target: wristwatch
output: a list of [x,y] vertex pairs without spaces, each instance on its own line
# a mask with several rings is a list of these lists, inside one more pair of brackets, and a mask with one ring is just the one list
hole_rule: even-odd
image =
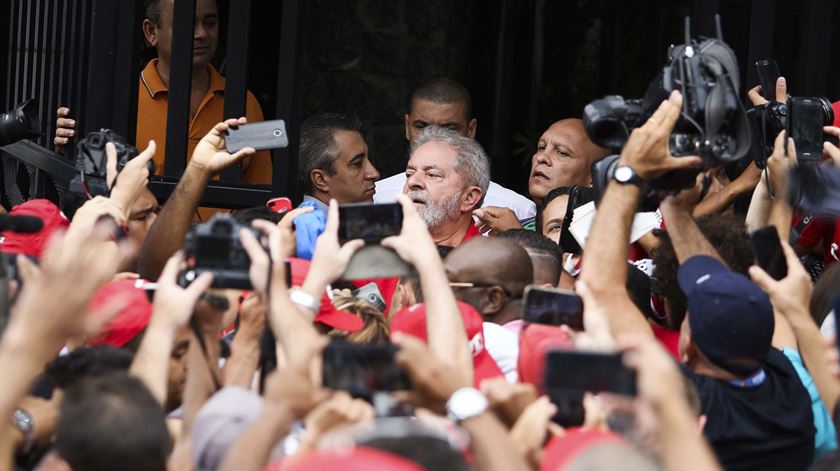
[[321,303],[320,299],[317,299],[299,288],[292,288],[289,292],[290,300],[295,304],[309,311],[314,314],[316,314],[320,311]]
[[633,168],[627,165],[617,165],[613,174],[613,180],[623,185],[630,184],[635,185],[640,187],[646,182],[635,172]]
[[447,417],[456,423],[460,423],[471,418],[481,415],[488,408],[488,402],[484,395],[476,389],[471,387],[466,387],[457,390],[450,397],[446,405]]
[[34,440],[34,423],[32,415],[26,409],[18,408],[13,412],[11,420],[13,426],[19,430],[24,435],[24,442],[21,451],[26,454],[32,447]]

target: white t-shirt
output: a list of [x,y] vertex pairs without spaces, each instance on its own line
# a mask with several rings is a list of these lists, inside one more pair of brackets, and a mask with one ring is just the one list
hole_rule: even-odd
[[518,372],[517,368],[519,351],[519,339],[517,335],[499,324],[488,322],[483,322],[484,343],[485,349],[497,364],[504,374],[508,382],[515,383],[518,381]]
[[[536,207],[534,202],[527,198],[509,189],[503,187],[491,181],[487,193],[484,199],[482,207],[493,206],[510,208],[521,222],[535,217],[536,213]],[[402,194],[407,180],[405,173],[403,172],[376,182],[374,200],[375,203],[391,203],[395,201],[398,194]]]

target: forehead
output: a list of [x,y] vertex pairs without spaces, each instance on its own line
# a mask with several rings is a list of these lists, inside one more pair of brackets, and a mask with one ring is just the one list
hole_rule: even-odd
[[578,120],[563,120],[555,123],[546,130],[541,137],[543,141],[555,144],[560,144],[570,146],[576,148],[580,148],[584,146],[587,140],[583,126]]
[[424,144],[419,147],[412,153],[408,165],[419,168],[429,166],[434,166],[446,171],[454,171],[455,162],[457,155],[455,151],[450,145],[440,142],[432,141]]
[[[217,1],[215,0],[196,0],[196,16],[200,18],[207,15],[218,14]],[[171,19],[174,11],[174,0],[159,0],[161,18]]]
[[339,157],[343,156],[349,158],[362,153],[366,154],[368,149],[366,143],[360,133],[355,131],[338,130],[334,132],[333,137],[335,144],[339,150]]
[[454,122],[462,124],[466,126],[467,119],[466,115],[465,104],[460,102],[442,103],[438,103],[420,98],[416,98],[412,101],[412,105],[409,114],[411,120],[421,120],[429,124],[436,125],[441,125]]
[[569,199],[569,195],[561,195],[561,196],[554,198],[546,207],[543,214],[543,220],[546,221],[558,218],[564,218]]

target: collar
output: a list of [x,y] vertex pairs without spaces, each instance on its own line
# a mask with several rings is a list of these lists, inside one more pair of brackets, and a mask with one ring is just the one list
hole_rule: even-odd
[[757,373],[747,378],[739,380],[735,380],[729,381],[731,385],[742,388],[753,388],[759,386],[764,382],[766,378],[766,374],[764,369],[760,369]]
[[481,236],[481,234],[479,230],[470,218],[470,224],[468,229],[461,241],[458,245],[462,244],[468,240],[474,237]]
[[304,195],[302,202],[309,202],[315,205],[315,207],[327,214],[329,210],[329,206],[320,200],[312,196],[308,195]]
[[[168,92],[168,87],[163,82],[157,70],[156,66],[159,60],[157,58],[150,61],[143,70],[140,75],[140,81],[152,98],[156,97],[159,93]],[[224,93],[225,85],[225,81],[212,64],[208,64],[208,72],[210,76],[209,93]]]

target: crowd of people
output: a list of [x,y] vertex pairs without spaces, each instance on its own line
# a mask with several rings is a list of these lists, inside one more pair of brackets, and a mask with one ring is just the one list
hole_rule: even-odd
[[[448,78],[433,78],[413,89],[404,112],[408,157],[405,172],[384,178],[370,160],[361,121],[351,113],[325,113],[306,118],[299,132],[298,176],[305,195],[298,207],[275,210],[269,205],[234,211],[231,215],[242,226],[233,243],[201,247],[198,254],[224,260],[235,245],[248,253],[247,290],[216,287],[227,265],[188,278],[183,275],[195,260],[184,252],[207,185],[225,169],[241,163],[246,182],[270,182],[271,158],[249,147],[229,154],[224,143],[227,130],[263,118],[258,104],[249,93],[247,118],[222,120],[224,80],[210,64],[219,32],[215,0],[197,0],[189,160],[176,188],[161,207],[148,187],[151,160],[163,166],[173,0],[147,0],[143,33],[159,55],[142,70],[136,142],[150,144],[119,171],[109,164],[109,195],[58,203],[34,199],[10,209],[10,214],[39,217],[44,227],[32,234],[4,231],[2,243],[10,316],[0,339],[0,418],[0,469],[76,470],[503,470],[840,470],[836,426],[840,379],[833,298],[839,291],[835,221],[802,214],[785,199],[797,153],[792,140],[779,133],[764,170],[750,162],[735,179],[696,156],[672,156],[668,140],[683,110],[683,96],[675,91],[628,137],[584,240],[571,233],[569,224],[593,182],[592,165],[611,153],[591,141],[580,118],[561,119],[544,130],[531,160],[527,197],[491,181],[490,159],[475,138],[478,127],[468,89]],[[402,228],[378,243],[410,267],[404,276],[348,281],[344,273],[366,242],[340,238],[340,205],[397,202],[402,210]],[[396,388],[365,384],[366,389],[329,387],[326,349],[366,347],[393,353],[392,363],[407,380]],[[549,325],[524,319],[528,290],[563,288],[583,301],[582,325]],[[631,392],[610,391],[603,371],[556,367],[550,360],[557,351],[619,356],[618,370],[632,373]],[[696,186],[662,195],[653,223],[640,232],[634,222],[648,183],[678,169],[697,172]],[[775,278],[755,264],[749,233],[767,227],[776,228],[787,272]],[[55,146],[70,152],[76,126],[67,107],[58,110]],[[558,395],[551,385],[573,371],[592,386],[576,395]],[[840,166],[840,149],[826,142],[824,164]],[[748,94],[754,106],[764,103],[758,86]],[[777,101],[786,100],[786,82],[778,79]],[[734,204],[741,196],[751,199],[746,213]],[[825,127],[825,133],[840,137],[840,127]],[[116,160],[116,147],[107,145],[108,159]]]

